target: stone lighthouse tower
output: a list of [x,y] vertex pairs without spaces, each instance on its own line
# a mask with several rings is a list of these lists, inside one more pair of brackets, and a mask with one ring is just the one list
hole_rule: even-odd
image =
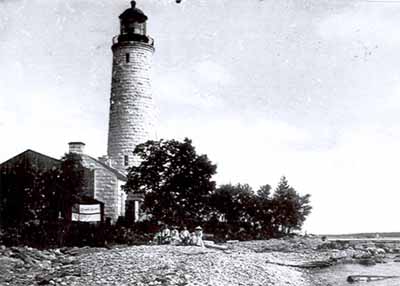
[[136,145],[144,142],[148,140],[153,128],[153,104],[150,78],[152,57],[154,50],[154,44],[153,39],[148,36],[146,30],[146,22],[148,18],[140,9],[136,8],[136,2],[131,0],[131,7],[125,11],[119,16],[120,20],[120,34],[114,37],[112,47],[113,57],[112,78],[109,121],[108,146],[107,153],[113,167],[123,172],[130,166],[136,163],[132,153]]

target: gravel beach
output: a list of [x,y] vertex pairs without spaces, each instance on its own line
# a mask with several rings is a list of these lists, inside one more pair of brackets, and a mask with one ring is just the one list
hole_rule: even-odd
[[306,271],[291,267],[282,266],[267,262],[282,262],[299,263],[306,258],[306,254],[276,252],[272,251],[264,252],[265,243],[259,242],[227,243],[228,250],[224,250],[186,246],[137,246],[108,249],[96,248],[76,248],[41,251],[29,248],[17,248],[3,249],[0,259],[1,264],[0,285],[155,285],[291,285],[312,285]]
[[[332,249],[332,243],[324,243],[319,239],[283,239],[277,240],[238,242],[224,244],[226,250],[188,246],[172,246],[168,245],[160,246],[123,246],[110,249],[102,248],[70,248],[46,250],[42,251],[30,248],[8,248],[2,247],[0,253],[0,285],[74,285],[78,286],[95,285],[225,285],[256,285],[287,286],[324,285],[322,281],[316,281],[312,271],[306,267],[322,261],[347,261],[346,253],[354,257],[354,251]],[[364,249],[359,251],[365,254],[370,250]]]

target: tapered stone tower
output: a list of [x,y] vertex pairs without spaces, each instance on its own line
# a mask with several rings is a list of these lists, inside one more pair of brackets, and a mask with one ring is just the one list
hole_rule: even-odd
[[146,30],[146,22],[148,18],[140,9],[136,8],[136,2],[131,0],[131,7],[125,11],[119,16],[120,20],[120,34],[114,37],[112,48],[113,56],[112,79],[109,120],[108,149],[107,153],[113,167],[121,171],[125,172],[128,167],[137,163],[132,153],[136,145],[147,141],[152,133],[153,125],[153,105],[150,75],[151,77],[152,56],[154,52],[154,44],[153,39],[148,36]]

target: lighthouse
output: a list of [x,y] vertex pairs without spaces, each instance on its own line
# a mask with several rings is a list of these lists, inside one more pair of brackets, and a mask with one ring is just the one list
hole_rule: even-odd
[[146,24],[148,18],[141,10],[136,7],[136,2],[131,0],[131,7],[126,10],[119,16],[120,22],[120,34],[113,38],[112,51],[113,55],[112,76],[109,119],[108,143],[107,154],[112,166],[122,172],[126,173],[127,168],[138,163],[133,154],[135,147],[149,139],[153,129],[153,103],[151,85],[151,74],[152,58],[154,51],[154,42],[152,38],[147,35]]

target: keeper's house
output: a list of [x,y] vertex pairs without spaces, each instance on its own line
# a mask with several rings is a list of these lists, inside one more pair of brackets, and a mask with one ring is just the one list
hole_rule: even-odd
[[[139,202],[143,199],[139,198],[134,198],[127,211],[126,205],[127,195],[122,189],[122,185],[126,184],[127,176],[111,166],[110,161],[106,157],[94,158],[84,153],[84,148],[85,144],[81,142],[69,142],[69,153],[74,153],[80,155],[85,172],[85,186],[82,191],[81,198],[91,198],[100,202],[104,208],[103,218],[115,223],[119,217],[125,217],[131,221],[137,221],[139,213]],[[17,168],[22,169],[34,168],[39,171],[43,172],[60,167],[62,161],[29,149],[24,152],[0,164],[0,172],[2,175],[0,178],[0,225],[4,220],[11,221],[19,214],[23,213],[21,208],[24,208],[24,201],[18,201],[19,196],[14,196],[13,191],[6,187],[9,185],[5,180],[9,177],[3,175],[14,173]]]

